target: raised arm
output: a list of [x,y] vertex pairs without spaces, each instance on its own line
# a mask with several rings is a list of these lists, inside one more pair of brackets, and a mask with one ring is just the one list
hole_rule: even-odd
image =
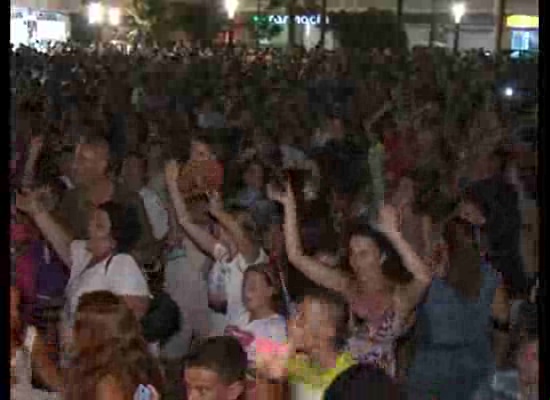
[[16,194],[16,205],[19,210],[26,213],[31,217],[46,239],[52,246],[66,266],[71,267],[72,265],[70,246],[73,238],[52,216],[40,203],[38,199],[38,191],[27,191]]
[[287,183],[286,193],[277,193],[270,187],[268,190],[270,198],[283,204],[285,213],[284,232],[286,251],[289,262],[315,283],[319,285],[336,291],[345,294],[349,294],[350,280],[345,274],[335,269],[329,268],[314,258],[306,255],[303,250],[299,233],[296,206],[296,201],[290,183]]
[[197,245],[200,248],[210,256],[215,258],[215,249],[218,242],[207,230],[202,228],[193,222],[190,214],[181,195],[177,184],[177,180],[179,175],[179,168],[178,163],[174,160],[168,162],[165,168],[165,175],[167,186],[176,214],[178,223],[181,225],[187,234]]
[[405,268],[413,275],[413,281],[401,290],[396,291],[397,306],[402,316],[407,317],[414,309],[421,300],[423,295],[430,284],[432,279],[432,273],[429,267],[404,238],[399,230],[399,218],[397,210],[393,207],[388,205],[381,208],[378,221],[380,230],[384,233],[399,255]]
[[260,248],[251,240],[248,233],[244,230],[239,222],[230,214],[224,211],[222,203],[219,194],[214,194],[210,196],[210,205],[209,209],[210,213],[227,231],[234,241],[239,251],[248,263],[252,263],[256,261],[259,255]]
[[24,165],[24,169],[22,179],[22,186],[28,188],[32,186],[34,182],[35,170],[36,164],[40,155],[41,150],[43,146],[43,136],[36,136],[31,139],[29,153]]

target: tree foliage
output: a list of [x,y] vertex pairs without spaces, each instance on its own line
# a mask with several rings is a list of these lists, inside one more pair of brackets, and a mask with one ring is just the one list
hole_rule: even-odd
[[87,20],[87,17],[81,14],[72,14],[72,12],[69,16],[70,20],[71,34],[71,40],[75,42],[80,44],[87,45],[91,44],[95,39],[95,35],[93,30]]
[[172,29],[186,32],[195,41],[208,41],[214,39],[219,32],[225,28],[228,22],[225,14],[212,7],[210,2],[205,2],[201,3],[174,3],[171,8],[171,17],[170,24]]
[[138,40],[142,40],[149,43],[161,41],[164,39],[169,27],[169,10],[165,2],[157,0],[131,0],[130,4],[126,11],[129,16],[128,21],[130,28],[130,34]]
[[333,32],[342,47],[347,48],[359,49],[382,48],[398,48],[407,46],[407,38],[406,33],[401,27],[398,34],[398,23],[396,15],[390,11],[372,9],[362,13],[352,13],[342,12],[329,14],[330,23],[327,28]]
[[255,16],[250,20],[248,22],[248,29],[255,33],[257,38],[261,40],[265,39],[269,40],[278,35],[283,31],[282,27],[269,21],[268,15],[261,15],[259,16]]

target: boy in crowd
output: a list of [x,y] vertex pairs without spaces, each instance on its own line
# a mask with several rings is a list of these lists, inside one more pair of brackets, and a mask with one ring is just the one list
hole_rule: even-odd
[[185,366],[184,378],[187,390],[187,400],[238,400],[243,393],[245,386],[245,375],[247,367],[247,356],[237,339],[230,337],[220,337],[208,338],[197,346],[187,359]]

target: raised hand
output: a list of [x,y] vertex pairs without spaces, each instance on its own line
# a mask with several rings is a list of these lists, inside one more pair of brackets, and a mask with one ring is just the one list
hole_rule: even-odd
[[21,191],[16,193],[16,205],[17,209],[25,213],[30,215],[34,215],[39,213],[44,209],[40,203],[39,198],[39,192],[26,189],[24,189]]
[[216,191],[217,192],[208,192],[207,195],[209,203],[209,210],[211,213],[215,213],[221,211],[223,211],[223,202],[222,197],[220,193]]
[[459,216],[474,225],[485,225],[485,219],[481,211],[473,204],[469,202],[463,202],[459,205],[458,212]]
[[379,230],[387,234],[394,234],[400,232],[400,216],[398,210],[394,207],[389,205],[385,205],[379,210],[378,221],[378,226]]
[[165,168],[165,178],[166,184],[170,187],[173,185],[177,185],[177,182],[179,175],[180,168],[177,161],[175,160],[171,160],[166,163]]
[[269,199],[273,201],[278,202],[285,206],[295,204],[295,197],[291,186],[290,181],[287,181],[286,186],[286,190],[282,191],[276,188],[275,188],[273,184],[267,184],[267,195]]

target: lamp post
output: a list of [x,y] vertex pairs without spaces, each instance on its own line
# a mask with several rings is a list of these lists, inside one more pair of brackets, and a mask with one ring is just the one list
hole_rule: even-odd
[[102,28],[106,21],[111,26],[115,27],[119,25],[121,20],[121,12],[120,8],[114,7],[106,7],[101,3],[98,2],[94,3],[90,3],[88,6],[88,22],[92,25],[96,25],[96,40],[98,48],[102,40]]
[[434,44],[436,37],[437,21],[437,15],[436,0],[431,0],[431,10],[430,23],[429,42],[429,46],[431,49],[434,45]]
[[466,12],[466,7],[464,3],[455,3],[452,7],[452,12],[454,19],[455,29],[453,50],[455,54],[458,53],[459,44],[460,28],[461,21],[464,16]]
[[224,0],[224,5],[229,21],[228,42],[231,46],[233,44],[234,34],[234,19],[236,12],[237,9],[239,5],[239,1],[237,0]]

